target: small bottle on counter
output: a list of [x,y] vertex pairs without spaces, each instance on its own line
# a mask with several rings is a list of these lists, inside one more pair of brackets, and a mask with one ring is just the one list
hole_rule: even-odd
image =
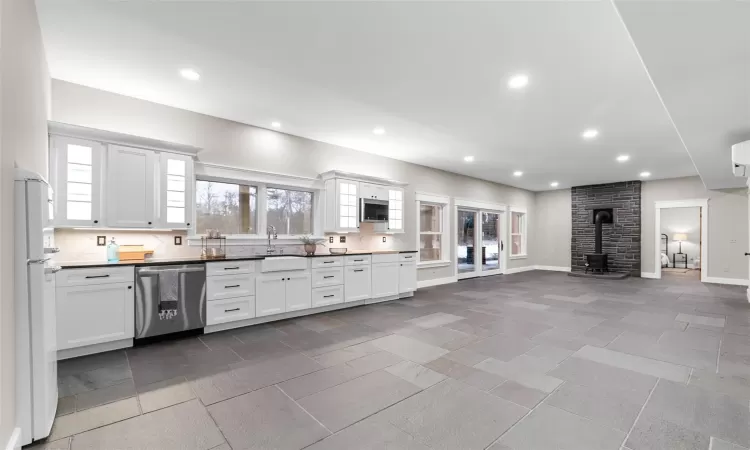
[[119,262],[119,245],[115,242],[115,238],[113,237],[107,247],[107,261],[111,263],[115,263]]

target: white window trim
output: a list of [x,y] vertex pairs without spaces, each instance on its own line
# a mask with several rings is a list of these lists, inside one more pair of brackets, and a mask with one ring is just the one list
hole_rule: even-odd
[[[510,206],[509,208],[510,212],[508,215],[508,231],[510,252],[508,252],[510,260],[528,259],[528,213],[526,207],[518,206]],[[522,247],[523,253],[514,255],[512,246],[513,244],[512,239],[513,235],[512,230],[512,217],[514,212],[517,213],[522,213],[524,216],[520,235],[522,236]]]
[[[416,239],[417,259],[417,268],[424,268],[448,266],[452,266],[452,261],[450,258],[450,252],[452,223],[450,219],[450,197],[427,193],[417,192],[415,194]],[[441,234],[441,260],[433,261],[421,261],[420,242],[420,207],[422,203],[441,206],[441,231],[438,233],[433,232],[432,234]]]
[[[277,174],[263,173],[264,182],[244,177],[244,172],[256,174],[262,172],[248,171],[240,169],[233,172],[228,168],[222,167],[221,175],[215,175],[208,173],[204,170],[195,174],[194,182],[203,181],[249,185],[257,188],[257,213],[256,234],[235,234],[226,236],[226,246],[259,245],[267,241],[267,217],[266,213],[267,203],[267,188],[275,188],[311,192],[313,196],[313,228],[311,233],[314,238],[324,239],[322,217],[324,198],[323,190],[319,184],[307,183],[298,183],[299,177],[287,177]],[[194,208],[192,223],[187,240],[189,246],[199,246],[203,235],[198,233],[197,226],[197,208]],[[300,244],[298,238],[302,235],[278,235],[278,239],[273,239],[272,243],[278,245],[289,245]],[[196,183],[192,190],[197,191]]]

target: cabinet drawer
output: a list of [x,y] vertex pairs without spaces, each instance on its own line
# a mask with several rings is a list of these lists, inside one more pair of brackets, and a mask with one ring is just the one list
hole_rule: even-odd
[[212,325],[236,321],[250,319],[255,317],[255,296],[247,296],[235,298],[215,301],[207,303],[206,310],[206,325]]
[[343,284],[343,267],[335,267],[330,269],[314,269],[312,272],[312,286],[313,288],[325,286],[339,285]]
[[331,257],[320,257],[312,258],[312,269],[318,268],[337,267],[343,266],[343,257],[337,256]]
[[251,274],[239,274],[237,275],[228,275],[214,276],[206,278],[207,300],[209,301],[241,297],[245,297],[255,295],[255,275]]
[[372,255],[351,255],[345,257],[345,266],[362,265],[367,265],[371,264]]
[[77,286],[118,283],[133,283],[134,279],[134,266],[128,266],[126,267],[111,267],[97,268],[75,269],[66,269],[59,271],[56,275],[56,287]]
[[399,256],[399,260],[402,262],[409,262],[416,261],[417,257],[417,253],[415,252],[413,253],[400,253]]
[[244,274],[249,273],[253,273],[255,268],[255,261],[227,261],[225,262],[214,262],[206,263],[206,275],[209,277],[219,275],[225,275],[242,273]]
[[396,253],[388,253],[384,254],[372,254],[372,264],[385,263],[398,262],[400,254]]
[[344,286],[335,286],[331,287],[313,288],[312,295],[312,306],[313,308],[342,303],[344,298]]

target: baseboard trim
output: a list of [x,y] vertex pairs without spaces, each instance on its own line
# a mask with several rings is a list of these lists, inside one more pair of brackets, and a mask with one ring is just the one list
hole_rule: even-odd
[[525,266],[527,267],[511,268],[505,269],[503,273],[506,274],[512,274],[530,271],[535,270],[535,266]]
[[746,279],[723,278],[715,277],[706,277],[703,282],[707,283],[722,284],[731,285],[748,286],[750,285],[750,281]]
[[21,448],[20,441],[21,431],[20,427],[16,427],[11,434],[7,443],[6,442],[5,450],[20,450]]
[[62,360],[99,353],[126,348],[133,347],[133,338],[108,342],[60,350],[57,351],[57,357],[58,361]]
[[658,279],[657,274],[654,272],[641,272],[640,276],[642,277],[640,278]]
[[563,272],[570,272],[572,267],[558,266],[557,266],[535,265],[534,267],[533,265],[534,270],[556,271]]
[[458,279],[455,275],[451,277],[446,277],[420,281],[417,282],[417,288],[419,289],[446,284],[454,283],[458,281]]

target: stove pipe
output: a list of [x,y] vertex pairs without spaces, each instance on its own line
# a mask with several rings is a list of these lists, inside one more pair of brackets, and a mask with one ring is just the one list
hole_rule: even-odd
[[611,221],[612,217],[611,212],[603,210],[597,213],[595,217],[595,254],[602,254],[602,223],[606,221]]

